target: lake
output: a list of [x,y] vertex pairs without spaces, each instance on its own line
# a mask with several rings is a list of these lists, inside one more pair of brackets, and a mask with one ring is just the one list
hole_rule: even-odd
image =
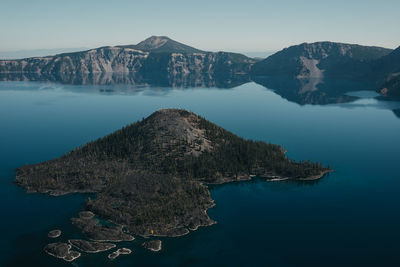
[[[244,138],[261,140],[282,145],[293,159],[318,161],[333,168],[334,172],[316,182],[306,183],[282,182],[265,182],[259,179],[247,182],[213,186],[211,193],[217,205],[207,213],[219,223],[178,238],[163,238],[163,250],[158,253],[149,252],[140,246],[142,238],[123,245],[133,249],[132,255],[123,255],[113,261],[107,259],[107,252],[93,255],[84,255],[72,264],[76,266],[206,266],[382,266],[400,266],[400,171],[399,167],[400,149],[400,133],[399,102],[379,100],[374,94],[362,92],[362,86],[349,87],[346,91],[358,91],[344,94],[342,89],[337,97],[304,97],[297,101],[295,97],[305,96],[304,90],[295,96],[281,93],[282,88],[268,88],[252,82],[229,88],[199,88],[183,87],[173,88],[120,85],[74,85],[51,82],[1,81],[0,86],[0,154],[1,242],[0,265],[20,266],[72,265],[44,254],[43,248],[49,241],[47,231],[58,228],[64,231],[60,241],[81,235],[70,223],[70,218],[77,215],[88,195],[72,195],[53,197],[37,194],[26,194],[24,190],[14,185],[15,169],[24,164],[36,163],[57,157],[78,146],[105,135],[142,118],[161,108],[183,108],[194,112]],[[311,90],[314,96],[316,87]]]

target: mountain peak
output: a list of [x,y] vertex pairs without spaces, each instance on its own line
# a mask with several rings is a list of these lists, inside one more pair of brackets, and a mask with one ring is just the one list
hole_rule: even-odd
[[138,47],[142,47],[145,49],[153,50],[161,47],[167,43],[168,41],[172,41],[171,39],[165,36],[152,36],[137,44]]
[[200,53],[205,51],[203,51],[195,48],[178,42],[173,40],[166,36],[152,36],[134,46],[136,47],[134,48],[141,50],[149,52],[155,52],[176,53]]

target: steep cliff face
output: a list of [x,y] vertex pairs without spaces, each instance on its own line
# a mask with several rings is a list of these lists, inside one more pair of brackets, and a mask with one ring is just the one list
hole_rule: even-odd
[[176,75],[194,73],[208,73],[220,75],[224,75],[247,74],[250,70],[251,66],[255,63],[255,60],[246,57],[246,56],[238,54],[225,52],[221,52],[213,53],[210,52],[206,53],[196,53],[190,54],[172,53],[169,58],[167,68],[167,72],[172,75]]
[[49,57],[35,58],[31,58],[19,60],[4,60],[0,61],[0,73],[37,73],[44,74],[67,73],[108,73],[112,72],[125,73],[139,73],[145,77],[154,77],[154,75],[171,76],[185,76],[191,74],[198,75],[203,74],[232,76],[230,75],[248,73],[255,60],[248,58],[243,55],[233,53],[221,52],[216,53],[203,51],[181,44],[166,37],[152,37],[136,45],[111,47],[104,47],[81,52],[62,54]]
[[369,63],[390,53],[390,49],[375,47],[362,46],[358,45],[327,42],[318,42],[316,43],[305,43],[287,48],[271,56],[266,59],[255,64],[252,71],[252,75],[265,76],[287,76],[299,78],[315,78],[330,77],[349,78],[353,79],[357,78],[364,77],[370,68]]
[[38,73],[42,73],[46,74],[51,73],[87,73],[110,72],[135,72],[139,71],[143,63],[150,53],[129,48],[107,47],[103,47],[97,49],[81,52],[62,54],[50,57],[38,58],[32,58],[17,60],[10,60],[0,61],[0,72],[17,72]]

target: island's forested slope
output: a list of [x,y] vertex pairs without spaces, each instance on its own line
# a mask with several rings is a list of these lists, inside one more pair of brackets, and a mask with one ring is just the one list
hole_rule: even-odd
[[296,162],[287,158],[283,149],[277,145],[243,139],[192,113],[184,110],[169,109],[157,111],[149,117],[72,151],[61,158],[37,164],[23,166],[17,170],[17,183],[31,191],[61,194],[72,192],[98,192],[98,198],[87,203],[88,208],[105,218],[127,225],[132,232],[146,234],[152,226],[160,234],[176,235],[185,232],[187,228],[195,228],[200,225],[207,225],[212,223],[204,211],[213,204],[208,191],[200,182],[219,183],[249,179],[251,175],[267,177],[294,179],[315,179],[321,177],[328,169],[316,163],[306,162]]

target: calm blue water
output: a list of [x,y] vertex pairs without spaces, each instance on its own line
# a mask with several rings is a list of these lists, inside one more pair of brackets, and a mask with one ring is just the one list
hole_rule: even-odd
[[135,252],[111,262],[106,257],[107,253],[84,256],[75,262],[75,266],[109,265],[114,266],[155,266],[159,265],[192,266],[216,265],[221,266],[400,266],[400,171],[399,167],[400,149],[400,121],[391,110],[400,108],[400,103],[379,101],[370,95],[347,104],[315,105],[300,105],[287,101],[272,91],[254,83],[250,83],[231,89],[200,88],[192,89],[151,88],[138,90],[124,88],[121,92],[110,94],[98,93],[99,86],[79,86],[29,82],[0,82],[0,188],[1,214],[0,265],[31,266],[58,265],[71,265],[42,253],[42,248],[48,242],[47,231],[57,227],[64,231],[63,238],[79,237],[79,233],[70,225],[70,218],[79,211],[87,196],[77,195],[54,197],[36,194],[27,194],[13,184],[15,168],[26,163],[34,163],[57,157],[79,145],[112,132],[121,127],[147,116],[157,109],[172,107],[189,109],[243,137],[281,144],[288,150],[288,155],[298,160],[307,159],[321,162],[334,168],[335,172],[316,183],[295,183],[254,181],[213,187],[212,196],[218,205],[209,211],[210,216],[217,221],[217,225],[199,230],[184,237],[163,239],[163,252],[150,253],[140,247],[140,239],[124,245],[132,247]]

